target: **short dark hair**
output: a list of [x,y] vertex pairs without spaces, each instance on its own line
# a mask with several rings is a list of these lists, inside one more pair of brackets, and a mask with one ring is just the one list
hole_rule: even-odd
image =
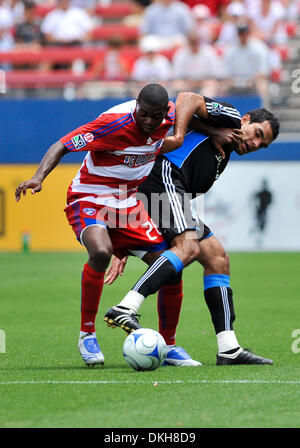
[[148,105],[151,106],[158,106],[163,108],[167,108],[169,102],[169,98],[167,90],[162,86],[159,84],[149,84],[145,86],[144,86],[142,90],[140,92],[138,96],[137,101],[139,103],[142,101]]
[[279,133],[280,125],[278,119],[274,116],[275,115],[265,108],[259,108],[250,111],[245,114],[250,116],[250,123],[260,123],[265,121],[269,121],[271,126],[274,141],[277,137]]
[[32,0],[24,0],[23,2],[25,10],[26,9],[31,9],[35,8],[36,5],[34,1]]

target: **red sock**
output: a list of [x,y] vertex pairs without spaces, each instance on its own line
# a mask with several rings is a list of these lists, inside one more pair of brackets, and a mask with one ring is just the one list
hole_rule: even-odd
[[105,272],[97,272],[87,264],[85,264],[82,274],[82,283],[81,290],[82,294],[81,305],[81,331],[88,332],[95,332],[95,322],[99,304],[104,282],[104,276]]
[[182,303],[183,293],[183,285],[182,280],[178,284],[172,285],[166,285],[162,287],[159,291],[158,295],[157,306],[159,317],[159,333],[163,336],[165,340],[167,345],[175,345],[176,329],[178,324],[181,307]]

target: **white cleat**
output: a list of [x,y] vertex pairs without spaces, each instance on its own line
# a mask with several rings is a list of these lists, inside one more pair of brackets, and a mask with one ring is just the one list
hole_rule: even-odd
[[104,364],[105,359],[97,341],[95,333],[87,333],[79,337],[78,346],[79,351],[84,362],[88,366],[94,366],[98,364]]
[[191,367],[202,366],[202,363],[198,361],[192,359],[188,354],[182,347],[178,347],[174,346],[169,348],[166,359],[162,365],[165,366],[170,366]]

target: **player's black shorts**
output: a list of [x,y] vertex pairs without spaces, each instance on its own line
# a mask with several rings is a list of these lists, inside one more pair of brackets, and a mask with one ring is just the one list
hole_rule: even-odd
[[188,193],[183,179],[179,169],[169,161],[163,157],[159,157],[156,161],[149,177],[140,185],[138,198],[144,202],[145,207],[152,219],[156,224],[169,245],[174,237],[188,230],[196,230],[200,242],[202,240],[213,234],[210,230],[199,218],[191,203],[192,195]]

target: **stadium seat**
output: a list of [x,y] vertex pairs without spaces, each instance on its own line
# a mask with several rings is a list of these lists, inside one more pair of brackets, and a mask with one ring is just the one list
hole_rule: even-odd
[[45,6],[40,4],[36,4],[34,12],[35,12],[35,16],[39,19],[43,19],[48,13],[54,9],[54,6]]
[[100,17],[105,21],[112,20],[118,20],[122,19],[133,12],[133,10],[132,5],[128,2],[113,2],[112,4],[105,6],[100,5],[96,6],[94,10],[94,14]]
[[113,36],[117,36],[122,38],[126,42],[136,42],[139,35],[139,31],[137,27],[133,26],[128,26],[121,24],[103,24],[103,25],[95,27],[92,33],[92,39],[95,41],[106,41]]
[[77,85],[91,80],[91,75],[86,73],[81,75],[73,74],[70,70],[64,71],[61,70],[57,71],[40,72],[28,70],[24,71],[20,70],[18,71],[10,71],[6,73],[6,83],[9,88],[61,88],[70,83]]
[[279,83],[281,80],[282,73],[282,69],[280,68],[276,68],[271,71],[270,78],[274,83]]
[[[6,80],[8,88],[60,88],[69,82],[79,85],[84,82],[91,81],[94,77],[94,69],[99,63],[104,56],[107,50],[105,46],[82,47],[78,46],[70,47],[54,47],[44,47],[37,49],[20,49],[7,52],[0,52],[0,63],[9,63],[12,67],[6,74]],[[120,50],[122,55],[127,62],[131,69],[135,60],[143,54],[137,45],[126,45]],[[77,60],[84,62],[83,68],[77,73],[72,70],[74,61]],[[66,68],[55,70],[48,67],[46,68],[41,64],[46,63],[52,67],[57,64],[64,64]],[[171,60],[175,50],[176,49],[159,52]],[[24,66],[29,66],[25,70]]]
[[297,30],[299,26],[296,22],[287,22],[286,25],[286,30],[288,37],[292,38],[296,37],[297,33]]
[[32,64],[38,64],[42,62],[59,63],[71,63],[76,59],[80,59],[87,63],[93,61],[95,57],[99,57],[99,55],[103,54],[103,49],[92,47],[85,48],[80,46],[76,47],[47,47],[33,50],[21,49],[8,52],[0,52],[0,63],[8,63],[13,65]]
[[275,49],[280,55],[281,61],[288,61],[290,57],[289,47],[286,45],[276,45],[272,48]]

